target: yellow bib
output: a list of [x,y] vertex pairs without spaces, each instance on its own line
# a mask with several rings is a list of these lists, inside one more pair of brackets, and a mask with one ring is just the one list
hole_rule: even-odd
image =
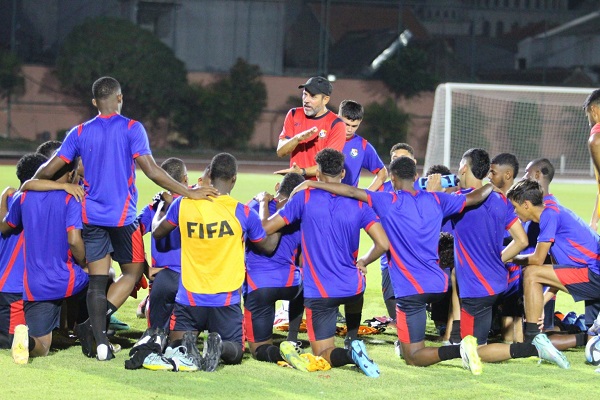
[[179,212],[179,227],[181,234],[181,273],[183,286],[190,292],[200,294],[213,294],[233,291],[239,289],[243,282],[245,274],[245,246],[242,227],[236,213],[239,202],[229,196],[219,196],[212,201],[200,200],[182,199]]

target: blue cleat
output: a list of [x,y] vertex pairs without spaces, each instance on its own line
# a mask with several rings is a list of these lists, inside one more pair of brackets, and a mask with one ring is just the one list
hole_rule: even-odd
[[351,353],[352,359],[357,366],[369,377],[376,378],[380,376],[379,366],[371,359],[369,357],[367,353],[366,348],[362,340],[353,340],[351,343]]
[[561,368],[566,369],[570,369],[570,364],[562,352],[555,348],[545,334],[539,334],[534,337],[532,344],[536,347],[540,359],[539,363],[543,360],[556,364]]

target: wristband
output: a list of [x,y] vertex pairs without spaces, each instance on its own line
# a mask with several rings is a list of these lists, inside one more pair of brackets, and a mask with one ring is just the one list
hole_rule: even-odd
[[301,168],[301,172],[302,170],[301,174],[302,176],[306,176],[306,170],[305,168]]

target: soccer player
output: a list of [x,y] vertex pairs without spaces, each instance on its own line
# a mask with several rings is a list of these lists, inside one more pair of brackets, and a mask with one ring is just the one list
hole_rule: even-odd
[[[381,256],[389,247],[388,239],[371,207],[364,203],[351,199],[334,196],[325,191],[310,189],[296,194],[278,213],[270,217],[264,224],[267,233],[273,233],[290,224],[300,221],[304,277],[304,303],[306,311],[308,335],[313,354],[325,358],[333,368],[354,363],[369,377],[379,377],[379,368],[368,356],[363,342],[356,339],[361,316],[365,286],[365,278],[361,270]],[[317,180],[340,183],[344,176],[344,154],[334,149],[323,149],[317,155]],[[337,309],[341,304],[345,304],[345,312],[348,329],[349,349],[335,347],[334,340],[336,325]],[[364,256],[357,259],[361,228],[365,230],[374,243]]]
[[290,168],[274,172],[281,174],[292,172],[300,174],[308,179],[315,180],[317,167],[315,161],[316,154],[323,148],[332,148],[341,152],[345,142],[345,131],[344,124],[341,119],[327,108],[333,88],[332,84],[324,77],[312,77],[304,84],[299,86],[298,89],[303,89],[302,96],[303,107],[293,108],[287,113],[277,147],[277,156],[282,157],[291,154],[290,163]]
[[342,182],[358,188],[360,173],[363,168],[369,170],[375,177],[367,189],[375,192],[387,180],[387,171],[381,159],[374,148],[367,140],[356,134],[364,116],[364,109],[362,105],[355,101],[351,100],[343,100],[339,105],[338,117],[345,123],[346,141],[343,150],[345,157],[345,163],[344,168],[346,173]]
[[594,164],[595,170],[595,174],[598,185],[598,192],[596,197],[596,201],[590,223],[590,227],[596,232],[600,213],[600,146],[600,89],[596,89],[587,97],[583,105],[584,110],[588,119],[590,130],[591,128],[590,135],[588,142],[588,148]]
[[[243,288],[244,302],[244,313],[246,336],[252,356],[258,360],[272,362],[285,361],[281,355],[280,348],[273,345],[272,336],[275,311],[275,304],[277,300],[289,300],[289,313],[290,329],[300,323],[304,311],[302,289],[302,278],[297,259],[299,255],[300,245],[300,224],[297,222],[282,229],[280,242],[275,252],[271,255],[266,255],[254,249],[252,245],[248,246],[246,254],[246,277]],[[287,173],[279,185],[277,184],[275,197],[263,192],[247,205],[259,213],[261,219],[265,220],[274,213],[285,205],[293,189],[304,181],[304,177],[294,173]],[[298,335],[295,331],[296,338],[288,336],[288,341],[296,341]],[[281,351],[285,352],[287,345],[283,345]],[[297,351],[292,347],[286,351]]]
[[49,159],[60,147],[62,143],[62,142],[55,140],[52,140],[44,142],[37,147],[36,152],[37,153],[44,155],[45,157]]
[[[151,282],[151,287],[149,296],[148,319],[148,325],[151,330],[159,329],[165,332],[169,331],[169,323],[175,302],[175,297],[178,289],[181,270],[181,239],[179,230],[173,230],[167,237],[157,240],[151,237],[151,255],[152,263],[149,275]],[[143,209],[138,218],[142,235],[151,232],[152,224],[155,214],[160,213],[160,217],[164,216],[173,200],[180,196],[176,194],[171,195],[167,192],[162,192],[158,198]],[[178,158],[169,158],[161,164],[161,168],[165,170],[172,178],[184,185],[188,185],[187,169],[184,162]]]
[[[12,203],[8,213],[0,225],[0,229],[4,234],[13,229],[22,228],[24,235],[24,256],[23,289],[24,309],[26,325],[16,326],[12,346],[13,358],[16,363],[25,364],[30,356],[35,357],[48,355],[52,339],[52,330],[59,326],[61,306],[63,299],[78,295],[85,290],[88,284],[88,277],[85,271],[85,250],[81,234],[82,224],[81,204],[64,191],[53,191],[43,192],[27,191],[19,194]],[[72,162],[59,172],[57,181],[62,184],[70,181],[76,162]]]
[[[162,239],[175,229],[179,229],[181,237],[181,276],[173,314],[174,322],[170,335],[171,347],[183,345],[198,367],[202,366],[205,371],[215,371],[221,359],[225,364],[237,364],[241,362],[243,354],[242,316],[240,291],[245,275],[245,239],[250,240],[256,248],[268,254],[275,250],[280,235],[266,236],[258,214],[229,196],[237,180],[237,163],[235,158],[227,153],[220,153],[213,158],[209,167],[211,184],[221,193],[212,202],[179,197],[170,205],[166,215],[159,220],[155,216],[153,234],[154,239]],[[209,332],[204,359],[200,356],[196,343],[198,333],[206,328]]]
[[[80,156],[85,170],[84,186],[86,191],[82,217],[84,225],[83,233],[90,277],[87,304],[90,317],[89,321],[76,327],[76,333],[81,342],[83,354],[91,358],[95,353],[100,361],[113,358],[106,333],[107,319],[123,304],[142,275],[144,264],[143,241],[136,218],[137,190],[135,186],[135,162],[151,180],[166,190],[193,198],[204,198],[217,192],[211,188],[190,189],[173,179],[157,165],[151,153],[146,132],[142,124],[121,115],[123,96],[119,82],[111,77],[100,77],[92,86],[93,97],[92,102],[100,113],[94,118],[73,128],[68,134],[59,150],[36,174],[36,178],[50,179],[61,167]],[[123,275],[106,291],[112,259],[120,264]]]

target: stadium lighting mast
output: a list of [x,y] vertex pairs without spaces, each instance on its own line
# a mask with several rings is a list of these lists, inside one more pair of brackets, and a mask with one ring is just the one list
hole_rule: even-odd
[[410,30],[406,29],[399,36],[381,53],[374,59],[369,67],[369,72],[372,74],[376,72],[380,68],[382,64],[386,61],[393,55],[401,49],[407,46],[413,35]]

